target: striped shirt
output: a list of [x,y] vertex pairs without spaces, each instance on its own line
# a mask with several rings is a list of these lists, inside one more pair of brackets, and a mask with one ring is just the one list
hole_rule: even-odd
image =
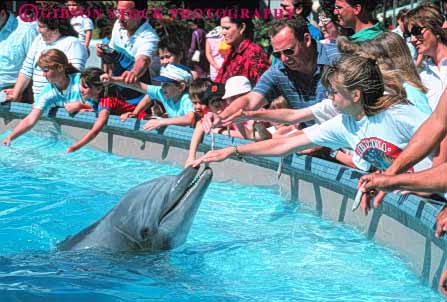
[[61,91],[52,83],[47,83],[43,88],[41,93],[35,98],[34,107],[40,109],[44,111],[53,107],[62,107],[66,104],[72,102],[82,102],[83,100],[80,91],[80,73],[77,73],[68,75],[69,81],[67,88]]
[[70,36],[62,37],[56,41],[51,43],[47,43],[43,40],[41,35],[38,35],[33,42],[24,62],[20,73],[33,80],[33,85],[32,87],[35,100],[44,87],[48,83],[47,79],[43,76],[43,71],[37,64],[39,57],[44,50],[54,48],[63,51],[72,65],[80,70],[84,69],[87,58],[87,53],[85,48],[81,42],[75,37]]
[[286,68],[281,61],[273,65],[263,74],[255,87],[252,91],[260,94],[270,102],[275,98],[281,95],[288,100],[290,108],[296,109],[305,108],[315,104],[328,96],[327,91],[322,85],[320,79],[324,65],[331,64],[338,58],[339,54],[335,44],[322,44],[317,41],[317,69],[312,79],[298,71],[293,71]]

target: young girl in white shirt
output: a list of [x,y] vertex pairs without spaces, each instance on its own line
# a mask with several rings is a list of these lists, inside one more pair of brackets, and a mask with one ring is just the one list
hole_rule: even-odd
[[[328,67],[323,74],[322,83],[331,90],[330,97],[334,105],[342,114],[335,117],[319,125],[304,129],[304,133],[298,136],[274,139],[245,145],[229,147],[209,152],[192,164],[196,166],[203,162],[210,162],[221,161],[232,155],[277,156],[299,151],[318,146],[324,146],[335,150],[345,147],[350,148],[355,151],[357,155],[379,170],[386,169],[399,154],[419,127],[429,115],[420,111],[407,100],[401,96],[390,94],[384,95],[384,86],[383,79],[376,61],[356,56],[344,56],[339,63]],[[431,160],[426,158],[414,166],[414,170],[428,169],[431,165]]]

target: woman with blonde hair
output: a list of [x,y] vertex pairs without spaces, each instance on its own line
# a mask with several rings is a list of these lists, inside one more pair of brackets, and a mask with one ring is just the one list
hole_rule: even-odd
[[[427,3],[409,11],[406,16],[407,18],[406,29],[411,41],[415,46],[420,54],[429,58],[424,61],[420,74],[422,82],[428,89],[427,95],[430,107],[435,111],[442,94],[447,87],[447,29],[443,28],[444,21],[444,17],[437,6]],[[435,166],[447,160],[447,137],[439,145],[433,165]]]
[[362,42],[351,41],[344,37],[340,37],[337,42],[338,47],[342,53],[356,55],[376,60],[382,73],[387,91],[405,96],[419,109],[424,112],[429,114],[433,111],[430,106],[426,95],[427,89],[423,84],[414,64],[409,50],[404,40],[398,34],[390,32],[386,32],[373,39]]
[[80,109],[79,105],[83,102],[80,92],[79,86],[80,82],[80,73],[68,60],[65,54],[61,50],[55,49],[48,49],[41,54],[37,63],[42,70],[44,76],[48,82],[43,88],[42,92],[36,98],[32,110],[1,143],[4,145],[10,146],[11,141],[29,130],[37,123],[43,112],[52,107],[64,107],[69,112],[73,112]]
[[437,6],[427,3],[410,10],[406,15],[407,19],[406,26],[406,35],[409,36],[411,41],[419,53],[429,58],[424,61],[420,74],[422,82],[428,89],[427,95],[431,109],[435,110],[442,93],[447,86],[447,30],[443,28],[444,18]]
[[[358,156],[379,170],[383,170],[390,166],[422,123],[427,119],[428,115],[409,104],[408,100],[401,96],[390,94],[384,95],[385,88],[380,70],[377,63],[373,60],[357,56],[344,56],[338,64],[330,66],[325,70],[322,80],[323,85],[329,88],[333,105],[342,113],[318,126],[303,129],[303,134],[298,136],[268,140],[246,145],[228,147],[223,149],[211,151],[193,163],[194,167],[203,162],[210,162],[221,161],[232,155],[277,156],[318,146],[324,146],[335,150],[346,147],[354,150]],[[430,158],[426,158],[414,166],[414,170],[423,170],[432,166]]]

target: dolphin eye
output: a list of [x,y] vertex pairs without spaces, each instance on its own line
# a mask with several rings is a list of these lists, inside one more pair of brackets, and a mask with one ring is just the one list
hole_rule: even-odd
[[146,227],[147,228],[143,228],[140,232],[140,235],[143,240],[148,238],[151,234],[150,229]]

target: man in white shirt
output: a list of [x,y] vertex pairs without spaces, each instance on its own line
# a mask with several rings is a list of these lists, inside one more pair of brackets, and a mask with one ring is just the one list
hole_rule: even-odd
[[[113,76],[121,76],[124,80],[126,84],[134,83],[138,80],[150,84],[150,74],[149,67],[151,63],[151,58],[156,52],[159,39],[158,35],[145,18],[141,16],[140,12],[147,10],[147,2],[143,1],[118,1],[115,14],[118,18],[113,28],[111,40],[109,44],[110,49],[103,45],[97,44],[96,50],[99,57],[103,57],[106,63],[111,67]],[[123,89],[121,92],[124,98],[130,103],[137,103],[141,99],[143,95],[128,89]]]

